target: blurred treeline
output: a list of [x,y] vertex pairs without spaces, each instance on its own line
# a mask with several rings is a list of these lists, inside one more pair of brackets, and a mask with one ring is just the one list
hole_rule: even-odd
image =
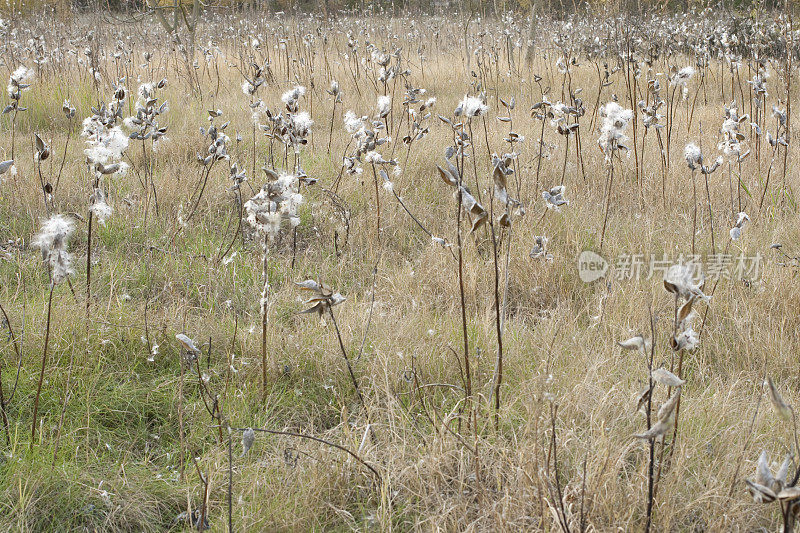
[[[760,11],[784,10],[785,2],[791,2],[794,11],[800,0],[575,0],[202,0],[203,9],[214,9],[264,13],[313,14],[330,17],[345,15],[380,15],[429,14],[471,16],[499,16],[507,13],[525,16],[532,15],[560,17],[575,13],[601,12],[605,15],[618,13],[641,14],[660,13],[664,14],[709,8],[752,15]],[[0,0],[0,12],[6,16],[51,10],[56,13],[77,13],[81,11],[108,10],[122,12],[143,12],[156,5],[166,8],[181,6],[185,9],[193,4],[193,0]]]

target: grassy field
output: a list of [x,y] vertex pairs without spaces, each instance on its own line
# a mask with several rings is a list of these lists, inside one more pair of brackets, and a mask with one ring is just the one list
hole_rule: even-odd
[[[783,127],[778,116],[798,95],[795,56],[775,52],[783,26],[763,19],[737,45],[707,44],[727,31],[725,17],[708,14],[645,23],[612,18],[541,23],[526,62],[528,23],[523,20],[341,18],[337,21],[210,15],[198,30],[196,54],[187,59],[156,23],[85,15],[65,24],[43,17],[7,25],[0,56],[5,74],[23,82],[18,107],[0,118],[0,156],[15,163],[0,178],[0,303],[6,315],[0,349],[5,426],[0,439],[0,529],[26,531],[153,531],[197,527],[203,515],[213,530],[283,531],[623,531],[776,531],[796,500],[756,504],[747,487],[763,449],[773,470],[790,454],[789,482],[798,466],[792,410],[780,404],[797,405],[800,302],[797,143],[792,108]],[[687,281],[680,296],[665,290],[664,269],[692,255],[701,256],[708,278],[702,290]],[[737,100],[743,162],[723,152],[725,107]],[[65,245],[35,246],[45,220],[60,213],[74,228]],[[282,217],[246,209],[263,184],[284,173],[295,177],[270,190]],[[612,268],[599,281],[583,282],[577,257],[587,249],[605,258]],[[151,133],[166,126],[165,139],[108,139],[113,126],[129,137],[138,105]],[[690,169],[683,152],[689,142],[701,147],[706,167],[725,156],[713,173]],[[312,303],[296,283],[312,279],[331,288]],[[645,127],[643,108],[660,99],[661,128]],[[99,139],[81,134],[86,116],[104,115]],[[562,183],[567,204],[554,208],[541,194]],[[730,255],[726,277],[708,271],[714,254]],[[756,52],[763,58],[767,94],[758,95]],[[660,439],[635,438],[660,420],[667,427]],[[228,136],[220,140],[208,165],[211,126]],[[659,407],[680,392],[679,408],[660,418]],[[71,271],[61,280],[58,253],[71,255]],[[585,108],[559,122],[560,103]],[[472,196],[453,194],[463,182],[479,205],[459,210]],[[741,211],[749,215],[737,240],[730,238]],[[234,163],[247,177],[238,187],[229,170]],[[689,300],[694,313],[682,322],[677,310]],[[116,97],[120,116],[99,113]],[[685,83],[674,72],[689,65],[696,69]],[[650,402],[636,400],[655,378]],[[198,350],[184,348],[177,335],[185,334]],[[99,223],[105,202],[113,212]],[[557,132],[577,122],[570,136]]]

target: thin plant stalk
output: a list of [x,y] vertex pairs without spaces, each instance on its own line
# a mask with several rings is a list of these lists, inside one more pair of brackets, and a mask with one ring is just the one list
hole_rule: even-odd
[[466,301],[464,285],[463,246],[461,223],[461,216],[463,200],[463,196],[460,192],[460,189],[463,185],[463,175],[464,155],[462,150],[461,157],[461,164],[459,168],[459,176],[456,212],[456,220],[458,272],[459,294],[461,311],[462,331],[464,350],[465,392],[465,404],[469,402],[472,396],[472,389],[471,374],[469,352],[469,341],[467,325],[466,308]]
[[268,260],[267,262],[268,253],[267,242],[268,236],[265,234],[263,264],[262,268],[263,274],[263,285],[261,305],[262,314],[261,321],[262,330],[261,333],[261,353],[262,387],[262,400],[266,402],[267,392],[267,319],[268,321],[267,309],[269,285],[268,270]]
[[608,221],[608,216],[610,208],[612,189],[613,187],[614,175],[613,154],[612,158],[609,162],[608,171],[608,183],[606,195],[607,196],[606,201],[604,217],[600,241],[600,251],[602,252],[603,243]]
[[[655,461],[655,439],[649,439],[648,489],[648,495],[646,511],[646,516],[645,533],[649,533],[651,528],[654,498],[654,485],[655,477],[654,473]],[[650,316],[651,340],[651,347],[648,359],[648,385],[650,393],[648,394],[646,415],[647,419],[647,430],[650,430],[652,423],[652,410],[653,370],[653,364],[656,342],[656,337],[655,318],[652,313],[652,306],[649,310]]]
[[21,368],[22,360],[18,339],[14,333],[9,317],[4,307],[0,303],[0,311],[9,330],[9,335],[12,341],[13,348],[17,357],[18,365],[14,385],[8,399],[5,398],[5,393],[2,384],[2,368],[0,365],[0,414],[2,414],[3,422],[6,433],[7,444],[10,444],[10,431],[6,408],[8,404],[12,400],[15,393]]
[[501,315],[502,311],[500,299],[499,286],[500,276],[498,262],[498,245],[493,221],[490,222],[491,229],[493,252],[494,282],[495,318],[496,333],[498,346],[497,351],[496,379],[494,386],[494,408],[495,430],[499,429],[499,413],[501,402],[501,398],[500,394],[503,375],[503,343],[502,320]]
[[693,215],[692,238],[692,255],[694,256],[696,253],[696,243],[697,221],[697,199],[696,180],[695,171],[693,168],[691,175],[692,179],[693,197]]
[[329,304],[327,307],[332,321],[334,325],[335,330],[340,349],[347,365],[349,375],[353,384],[356,393],[366,412],[367,407],[357,380],[350,360],[348,356],[342,340],[340,331],[331,306]]
[[36,395],[34,402],[34,407],[31,428],[31,433],[30,450],[33,450],[35,439],[38,414],[39,402],[47,360],[49,344],[52,309],[52,302],[55,284],[51,283],[48,299],[47,315],[44,346],[42,356],[41,366]]

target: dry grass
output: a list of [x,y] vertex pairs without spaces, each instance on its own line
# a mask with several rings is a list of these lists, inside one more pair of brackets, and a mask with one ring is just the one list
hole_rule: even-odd
[[[642,529],[647,501],[647,444],[631,437],[645,428],[633,398],[647,383],[646,365],[636,352],[622,352],[615,342],[649,330],[648,307],[659,320],[654,365],[669,365],[675,356],[668,346],[674,304],[659,277],[585,284],[579,278],[575,260],[582,250],[599,248],[607,167],[589,125],[598,88],[594,63],[582,57],[572,73],[572,88],[582,87],[588,115],[581,119],[585,179],[579,172],[572,143],[566,168],[567,206],[542,218],[541,191],[561,181],[564,141],[547,125],[544,140],[556,147],[534,184],[540,122],[530,117],[529,107],[542,98],[533,73],[558,101],[563,81],[547,40],[531,66],[510,71],[502,53],[486,79],[488,142],[496,153],[506,150],[499,98],[515,97],[514,129],[526,137],[509,190],[520,186],[527,215],[515,221],[511,244],[500,427],[494,428],[490,397],[496,347],[491,237],[482,230],[464,239],[465,287],[478,431],[459,412],[463,395],[452,387],[415,385],[462,385],[456,353],[463,358],[458,285],[453,257],[421,231],[389,193],[381,188],[383,239],[376,241],[373,175],[344,176],[337,192],[351,216],[347,243],[334,205],[322,189],[333,187],[348,138],[340,121],[343,110],[374,115],[376,90],[361,79],[360,97],[345,62],[346,28],[367,27],[358,38],[388,50],[401,46],[411,72],[408,81],[438,98],[428,137],[414,144],[405,164],[406,147],[392,139],[402,171],[393,184],[412,211],[433,234],[456,242],[452,193],[435,171],[452,136],[434,114],[449,116],[471,86],[458,27],[439,20],[429,21],[442,35],[392,25],[393,39],[381,20],[349,20],[321,30],[331,40],[306,47],[297,40],[317,27],[310,21],[289,22],[257,51],[236,31],[219,29],[214,55],[198,71],[203,95],[188,95],[181,58],[165,45],[153,47],[152,67],[142,67],[142,43],[120,65],[103,57],[100,98],[110,99],[116,70],[126,71],[129,95],[141,82],[166,78],[168,141],[154,156],[159,215],[143,219],[143,192],[134,170],[106,181],[115,214],[94,235],[93,298],[87,339],[84,301],[86,224],[79,221],[69,247],[75,258],[74,297],[67,285],[57,287],[37,446],[28,452],[30,421],[43,340],[48,281],[38,251],[28,245],[46,213],[31,159],[34,130],[54,147],[44,173],[56,175],[68,129],[60,110],[64,97],[77,107],[76,124],[98,98],[82,64],[50,64],[23,97],[29,108],[17,128],[17,176],[0,184],[0,233],[6,253],[0,262],[0,300],[17,332],[25,331],[19,389],[7,408],[12,431],[0,467],[0,528],[22,530],[164,530],[182,510],[200,508],[203,488],[190,458],[194,456],[210,484],[208,517],[213,531],[227,530],[228,448],[202,404],[197,375],[186,371],[182,404],[188,459],[181,469],[178,421],[179,348],[174,334],[184,332],[203,346],[200,364],[219,400],[225,424],[300,432],[347,446],[381,473],[380,484],[361,464],[334,448],[290,437],[258,434],[252,450],[241,458],[241,434],[234,433],[233,522],[236,530],[358,530],[483,531],[558,530],[552,461],[547,469],[551,406],[557,405],[558,475],[571,530],[578,530],[582,503],[588,528],[600,531]],[[652,526],[657,531],[747,531],[779,524],[778,508],[753,503],[742,480],[752,475],[761,448],[777,461],[792,448],[791,428],[770,411],[761,382],[771,375],[789,403],[797,404],[798,308],[797,266],[782,266],[770,244],[782,242],[787,253],[799,254],[800,228],[795,203],[779,196],[782,162],[775,167],[764,210],[748,197],[745,210],[753,220],[730,252],[764,256],[760,279],[721,281],[712,295],[699,349],[684,360],[680,434],[657,485]],[[224,110],[232,162],[241,162],[254,189],[266,181],[263,172],[253,176],[250,112],[237,66],[269,52],[275,81],[259,89],[258,97],[275,110],[282,92],[297,82],[310,88],[300,106],[313,111],[314,131],[302,154],[303,168],[320,183],[304,189],[294,269],[290,233],[270,251],[267,351],[270,367],[265,401],[261,397],[260,332],[261,251],[250,238],[235,243],[230,263],[215,260],[234,235],[237,214],[224,161],[212,172],[198,212],[174,243],[170,238],[201,172],[194,155],[206,149],[198,129],[208,125],[206,109]],[[678,106],[664,203],[655,135],[647,135],[640,185],[636,182],[632,157],[619,160],[603,253],[609,259],[624,253],[687,255],[691,252],[692,210],[691,176],[682,158],[683,145],[700,141],[711,160],[723,114],[718,65],[713,62],[706,95],[699,93],[690,133]],[[355,371],[365,395],[374,438],[364,439],[367,419],[355,396],[331,323],[304,315],[294,280],[321,279],[348,298],[334,310],[349,357],[357,358],[372,304],[372,270],[378,258],[372,319]],[[86,215],[88,194],[83,140],[73,136],[54,211]],[[734,220],[729,204],[727,167],[710,176],[717,248],[726,247]],[[480,188],[486,199],[491,182],[482,122],[474,122]],[[743,180],[756,197],[765,177],[768,156],[744,163]],[[57,458],[52,462],[67,367],[74,356],[73,381]],[[331,155],[327,154],[332,99],[324,91],[337,78],[345,94],[336,109]],[[17,363],[12,344],[3,339],[3,388],[10,391]],[[708,215],[700,196],[697,251],[710,252]],[[313,61],[313,88],[310,69],[290,60],[291,84],[277,41],[288,37],[291,55]],[[118,27],[98,25],[96,47],[113,54]],[[529,258],[536,234],[549,237],[552,263]],[[796,134],[791,134],[786,186],[798,188]],[[602,91],[601,104],[615,94],[629,108],[622,72]],[[785,91],[773,66],[768,107]],[[145,304],[149,337],[161,346],[154,362],[147,362]],[[135,170],[141,166],[140,144],[132,140],[126,156]],[[470,34],[489,48],[497,43],[472,25]],[[401,111],[402,80],[394,93],[393,121]],[[0,136],[4,154],[11,144],[6,115]],[[258,135],[259,168],[269,142]],[[673,56],[668,64],[690,65],[691,57]],[[415,50],[425,46],[424,77]],[[158,35],[158,27],[122,31]],[[209,24],[198,43],[216,37]],[[466,183],[475,191],[470,162]],[[253,22],[256,35],[269,28]],[[659,59],[655,72],[669,68]]]

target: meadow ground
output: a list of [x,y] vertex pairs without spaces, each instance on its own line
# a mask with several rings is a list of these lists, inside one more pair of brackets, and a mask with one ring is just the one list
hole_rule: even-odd
[[[196,55],[189,62],[152,19],[136,22],[85,15],[65,24],[45,17],[4,27],[3,70],[22,84],[18,107],[1,117],[0,152],[15,164],[0,176],[0,303],[5,313],[0,365],[7,427],[0,438],[0,530],[160,531],[206,517],[212,531],[259,531],[358,530],[404,531],[639,530],[651,519],[654,531],[747,531],[778,528],[792,503],[755,503],[744,481],[770,482],[754,473],[762,449],[774,470],[791,453],[790,477],[798,464],[791,410],[770,408],[768,376],[787,405],[798,405],[798,276],[797,141],[790,103],[797,100],[797,69],[772,48],[782,35],[772,19],[753,22],[752,41],[721,45],[727,21],[710,14],[637,24],[617,18],[540,24],[531,61],[526,61],[526,20],[342,18],[334,22],[210,14],[198,30]],[[665,290],[664,269],[693,254],[702,257],[706,286],[679,279],[678,295]],[[611,263],[606,278],[584,282],[577,258],[588,249]],[[44,222],[56,213],[74,227],[64,248],[56,232],[36,241]],[[346,300],[323,290],[311,304],[295,282],[323,282]],[[705,169],[690,170],[683,152],[689,142],[703,150]],[[476,205],[460,212],[454,192],[461,182],[470,189]],[[563,183],[566,205],[551,206],[541,193]],[[645,109],[660,99],[660,129],[645,126]],[[725,276],[713,276],[714,253],[730,257]],[[286,178],[248,205],[263,184],[286,172]],[[655,378],[651,402],[637,400],[650,381],[649,362]],[[498,339],[502,340],[502,377],[497,411]],[[680,405],[670,414],[657,411],[680,391]],[[175,335],[187,335],[199,352],[185,349]],[[649,423],[664,436],[642,440]],[[695,308],[687,319],[677,311],[688,300]],[[121,117],[105,113],[116,95]],[[684,86],[678,68],[695,67]],[[722,125],[734,99],[739,114]],[[149,138],[120,141],[139,129]],[[516,154],[494,164],[490,154]],[[788,127],[779,121],[788,100]],[[322,313],[299,314],[314,304]],[[166,139],[151,140],[162,126]]]

